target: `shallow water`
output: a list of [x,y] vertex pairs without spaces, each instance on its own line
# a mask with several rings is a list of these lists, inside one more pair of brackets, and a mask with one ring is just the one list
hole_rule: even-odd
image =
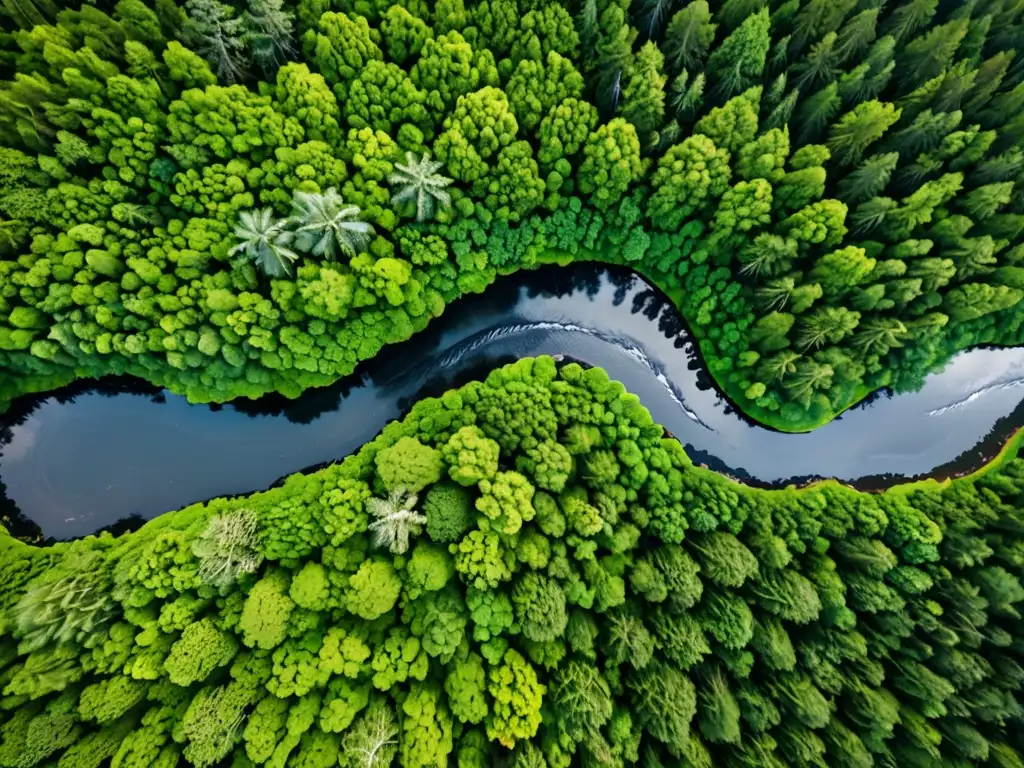
[[0,426],[0,476],[10,500],[49,537],[68,538],[86,535],[130,516],[145,519],[199,500],[263,489],[293,471],[342,458],[370,439],[420,397],[439,393],[513,359],[542,354],[560,355],[602,367],[639,397],[655,418],[685,445],[696,461],[758,485],[779,485],[815,477],[833,477],[871,490],[926,475],[945,476],[967,472],[987,462],[1024,418],[1024,348],[971,350],[958,356],[940,373],[930,376],[920,392],[890,397],[883,394],[809,434],[784,434],[748,422],[716,392],[673,305],[662,294],[629,272],[588,265],[553,267],[505,278],[482,295],[458,300],[425,332],[382,353],[353,376],[292,401],[277,396],[222,406],[190,405],[184,399],[128,379],[76,387],[18,403]]

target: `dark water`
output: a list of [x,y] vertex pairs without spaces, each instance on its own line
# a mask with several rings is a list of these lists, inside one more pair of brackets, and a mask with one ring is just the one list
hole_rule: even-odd
[[456,302],[424,334],[386,351],[355,375],[293,401],[272,397],[222,406],[189,405],[184,399],[124,378],[87,387],[82,385],[17,404],[0,428],[0,476],[10,500],[49,537],[69,538],[88,534],[130,516],[144,519],[203,499],[263,489],[293,471],[342,458],[368,440],[421,396],[436,394],[512,359],[543,354],[561,355],[603,367],[642,400],[655,419],[682,441],[696,461],[758,485],[778,485],[816,477],[834,477],[871,490],[920,476],[960,474],[984,464],[1024,419],[1024,348],[970,351],[955,358],[942,373],[930,376],[920,392],[892,397],[882,395],[810,434],[784,434],[749,423],[716,392],[673,305],[654,288],[627,272],[580,264],[506,278],[485,293]]

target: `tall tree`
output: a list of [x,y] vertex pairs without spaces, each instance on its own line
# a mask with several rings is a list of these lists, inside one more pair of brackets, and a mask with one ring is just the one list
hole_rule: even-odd
[[938,0],[906,0],[893,9],[883,24],[882,34],[892,36],[899,43],[930,23],[938,6]]
[[760,12],[748,18],[714,50],[708,60],[706,70],[712,81],[716,83],[715,92],[719,99],[726,100],[758,83],[764,70],[767,56],[771,44],[770,31],[770,16],[767,8],[763,8]]
[[243,17],[246,29],[245,39],[249,44],[252,57],[268,78],[274,74],[279,67],[295,56],[296,51],[293,32],[293,14],[284,8],[284,0],[249,0],[248,10]]
[[262,273],[268,277],[284,277],[291,274],[291,264],[299,258],[291,247],[293,236],[286,228],[287,220],[277,219],[272,209],[265,209],[242,212],[234,231],[235,236],[240,242],[229,251],[230,256],[238,254],[253,262]]
[[713,23],[707,0],[693,0],[688,5],[674,14],[665,32],[662,44],[667,62],[673,71],[701,69],[708,51],[714,39],[717,25]]
[[295,236],[294,242],[297,249],[331,260],[336,260],[339,253],[353,257],[367,248],[374,233],[372,225],[360,219],[361,211],[357,205],[346,205],[335,189],[331,188],[322,193],[296,192],[293,199],[293,213],[291,221]]
[[827,144],[834,160],[843,165],[849,165],[858,162],[865,149],[880,138],[899,119],[902,112],[889,103],[883,103],[876,100],[859,104],[852,110],[843,115],[830,129]]
[[899,57],[900,80],[906,86],[916,87],[942,73],[952,62],[954,56],[969,28],[969,19],[958,19],[933,28],[908,43]]
[[663,72],[663,56],[654,41],[647,41],[637,53],[630,68],[623,92],[621,115],[635,126],[642,145],[647,146],[654,137],[663,120],[665,112],[665,84],[667,79]]
[[230,84],[242,79],[245,73],[243,36],[245,31],[243,18],[234,16],[233,8],[217,0],[188,0],[186,4],[187,21],[185,31],[190,44],[210,65],[220,82]]
[[29,30],[38,25],[48,24],[56,18],[58,11],[58,7],[53,0],[3,0],[2,7],[5,14],[21,29]]
[[438,173],[444,163],[431,160],[429,153],[424,153],[418,161],[413,152],[406,152],[406,164],[396,163],[395,170],[388,178],[389,182],[397,188],[392,194],[391,201],[393,206],[415,201],[417,222],[423,222],[432,218],[438,208],[445,210],[450,207],[451,197],[445,189],[453,180]]

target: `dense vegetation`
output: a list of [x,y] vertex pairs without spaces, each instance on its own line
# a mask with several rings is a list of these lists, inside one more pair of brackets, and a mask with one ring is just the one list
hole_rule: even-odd
[[900,768],[1022,767],[1022,530],[1024,526],[1024,462],[1016,459],[979,478],[871,496],[832,484],[803,490],[757,491],[694,466],[637,400],[601,370],[525,359],[436,399],[423,400],[354,456],[312,475],[293,475],[282,487],[247,498],[223,499],[161,516],[136,532],[35,548],[0,536],[0,766],[65,768],[205,766],[539,768],[621,766]]
[[410,337],[463,292],[483,290],[497,275],[553,259],[602,259],[631,264],[668,290],[692,325],[712,373],[743,408],[778,425],[796,427],[823,421],[871,388],[912,387],[954,351],[977,342],[1021,342],[1023,196],[1024,68],[1015,57],[1024,28],[1024,7],[1015,0],[726,0],[574,0],[563,5],[551,0],[300,0],[100,0],[60,11],[53,0],[5,0],[0,95],[0,400],[86,376],[129,372],[203,401],[300,390],[332,381],[392,342]]

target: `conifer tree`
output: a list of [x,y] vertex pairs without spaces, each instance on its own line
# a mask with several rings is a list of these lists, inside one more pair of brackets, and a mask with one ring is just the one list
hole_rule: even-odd
[[701,69],[714,38],[717,25],[713,23],[707,0],[692,0],[686,6],[674,14],[664,34],[662,46],[668,66],[674,71]]

